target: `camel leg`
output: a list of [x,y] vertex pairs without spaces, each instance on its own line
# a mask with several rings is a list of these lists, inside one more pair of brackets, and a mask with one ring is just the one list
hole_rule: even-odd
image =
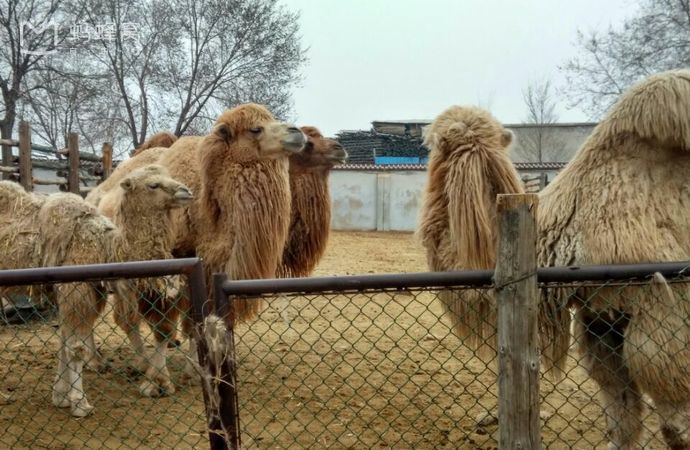
[[174,394],[175,389],[170,377],[168,369],[166,365],[167,347],[167,340],[162,340],[157,342],[154,352],[150,357],[150,365],[145,374],[146,380],[140,385],[140,391],[144,396],[151,397],[155,397]]
[[56,407],[65,408],[70,407],[70,404],[67,395],[70,389],[69,379],[65,348],[65,342],[61,334],[58,355],[58,364],[57,373],[53,384],[52,393],[52,402]]
[[170,377],[166,362],[168,344],[175,331],[178,315],[176,302],[169,298],[165,298],[157,292],[150,292],[140,304],[141,311],[145,319],[153,331],[156,342],[156,348],[150,359],[150,365],[146,372],[146,380],[140,385],[140,391],[143,395],[151,397],[174,394],[175,389]]
[[140,326],[141,318],[137,306],[137,302],[130,297],[129,293],[122,290],[119,290],[114,293],[114,321],[126,334],[132,347],[134,354],[134,360],[132,369],[136,372],[143,373],[146,371],[148,365],[144,356],[144,342],[141,335]]
[[72,415],[78,417],[83,417],[91,413],[93,407],[89,403],[84,392],[82,378],[89,338],[93,332],[95,322],[103,308],[90,286],[83,284],[61,285],[56,288],[58,304],[61,340],[60,350],[58,354],[58,373],[53,388],[53,401],[56,406],[65,407],[69,405]]
[[76,417],[84,417],[91,413],[93,407],[89,403],[84,392],[82,378],[85,353],[86,355],[84,340],[88,338],[87,336],[81,336],[73,334],[65,338],[64,355],[67,366],[67,375],[66,379],[69,384],[69,390],[67,394],[67,399],[69,403],[72,415]]
[[188,353],[186,357],[184,372],[184,376],[188,382],[199,376],[196,367],[199,363],[196,341],[191,335],[188,339],[189,345]]
[[661,426],[661,430],[664,440],[670,450],[686,450],[690,449],[690,400],[683,405],[662,401],[655,401],[656,406],[662,422]]
[[103,360],[102,356],[98,351],[95,342],[94,334],[92,332],[88,338],[86,342],[85,353],[85,367],[89,370],[95,372],[103,372],[107,365]]
[[619,312],[597,311],[590,310],[585,307],[578,311],[576,325],[578,329],[577,338],[582,356],[582,363],[592,379],[598,383],[601,389],[600,394],[601,403],[607,417],[607,434],[610,442],[609,449],[628,450],[641,448],[643,429],[642,419],[644,405],[639,387],[632,378],[629,369],[625,364],[622,356],[625,328],[630,318]]

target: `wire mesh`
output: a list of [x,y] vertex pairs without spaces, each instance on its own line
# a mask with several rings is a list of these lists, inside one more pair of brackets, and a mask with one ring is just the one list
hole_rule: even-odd
[[[452,335],[442,307],[431,290],[409,290],[335,294],[293,295],[265,298],[269,306],[256,321],[235,327],[242,443],[248,448],[456,448],[463,445],[474,446],[495,445],[495,428],[487,418],[496,415],[495,358],[475,354]],[[468,294],[469,290],[457,289],[459,293]]]
[[[497,397],[497,363],[494,352],[480,353],[468,338],[452,331],[453,318],[443,305],[437,289],[421,288],[404,290],[376,289],[359,292],[265,295],[255,299],[268,305],[256,320],[235,326],[237,373],[242,441],[246,448],[498,448]],[[570,310],[570,341],[562,378],[552,378],[542,366],[539,398],[542,441],[545,448],[606,449],[613,442],[621,448],[634,440],[630,448],[665,449],[688,438],[690,369],[688,278],[670,280],[659,279],[540,284],[542,299],[557,298],[561,308]],[[492,301],[492,289],[455,287],[443,290],[454,295]],[[496,335],[489,335],[486,342],[495,350]]]
[[657,449],[690,447],[690,323],[690,279],[682,276],[670,280],[654,274],[649,280],[632,279],[562,284],[549,283],[542,286],[543,293],[558,293],[565,305],[571,306],[571,345],[566,360],[563,378],[559,380],[543,378],[542,391],[551,393],[542,399],[541,408],[547,418],[542,425],[542,435],[552,435],[554,443],[570,448],[634,448]]
[[[208,431],[199,377],[188,355],[188,344],[182,321],[189,308],[189,293],[183,275],[99,282],[79,282],[2,288],[2,310],[0,320],[0,448],[208,448]],[[132,338],[139,329],[143,345],[139,351]],[[82,371],[80,361],[85,363]]]

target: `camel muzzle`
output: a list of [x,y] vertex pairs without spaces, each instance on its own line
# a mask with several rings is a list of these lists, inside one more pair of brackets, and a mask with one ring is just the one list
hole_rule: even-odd
[[329,157],[330,160],[337,163],[345,163],[349,155],[345,149],[342,145],[334,146],[333,150]]
[[289,127],[288,130],[288,134],[281,142],[285,150],[292,153],[297,153],[302,151],[307,142],[307,138],[302,131],[294,127]]
[[176,190],[176,191],[174,195],[174,199],[179,203],[185,203],[190,201],[193,200],[193,196],[192,191],[185,187],[181,187]]

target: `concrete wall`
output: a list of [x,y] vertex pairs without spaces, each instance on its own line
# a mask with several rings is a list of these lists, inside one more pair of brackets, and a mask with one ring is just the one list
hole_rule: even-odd
[[[596,124],[584,123],[580,124],[556,124],[542,127],[542,162],[566,162],[571,159],[582,144],[590,135]],[[514,134],[515,138],[510,150],[511,159],[515,162],[538,162],[537,140],[539,130],[533,125],[506,125]]]
[[426,171],[392,171],[388,172],[372,171],[332,171],[329,180],[332,199],[332,230],[350,230],[415,231],[423,191],[426,181]]

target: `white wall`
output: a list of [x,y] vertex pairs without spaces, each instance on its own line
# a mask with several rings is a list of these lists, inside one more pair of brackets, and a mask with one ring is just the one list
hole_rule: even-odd
[[332,171],[329,178],[329,184],[332,200],[332,230],[376,230],[377,210],[376,206],[377,188],[377,172],[342,171]]
[[415,231],[423,191],[427,175],[427,171],[389,171],[385,172],[365,171],[333,170],[330,176],[330,187],[332,199],[332,230],[344,230]]

